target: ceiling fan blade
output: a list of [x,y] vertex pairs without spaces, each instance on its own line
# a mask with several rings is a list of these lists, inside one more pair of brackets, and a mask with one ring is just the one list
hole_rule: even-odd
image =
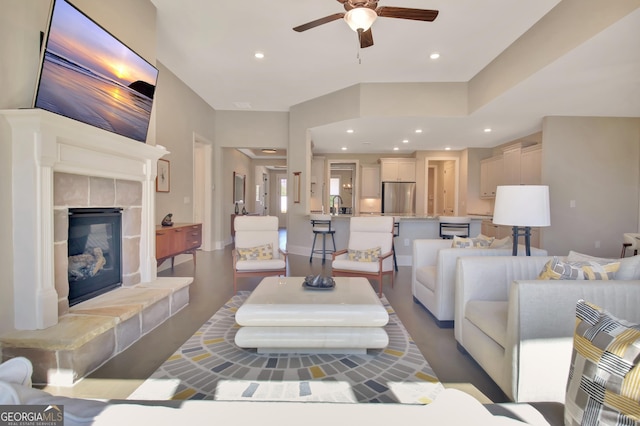
[[438,10],[418,9],[397,7],[381,6],[376,9],[378,16],[382,17],[397,18],[421,21],[434,21],[438,15],[439,11]]
[[371,28],[367,29],[369,30],[363,32],[359,32],[360,47],[362,48],[366,48],[371,46],[374,44],[372,34]]
[[301,25],[293,28],[294,31],[301,32],[308,30],[327,23],[343,18],[345,14],[343,13],[337,13],[306,23]]

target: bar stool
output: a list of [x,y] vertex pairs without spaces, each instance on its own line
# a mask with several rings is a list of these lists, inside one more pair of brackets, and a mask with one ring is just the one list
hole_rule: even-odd
[[638,254],[638,246],[640,237],[640,233],[623,233],[623,243],[621,255],[620,257],[623,258],[626,256],[626,249],[628,248],[634,250],[633,254],[636,255]]
[[439,234],[442,239],[451,239],[455,236],[460,237],[469,237],[471,217],[449,216],[439,216]]
[[393,255],[394,267],[396,272],[398,272],[398,268],[395,249],[395,237],[399,237],[399,230],[400,224],[398,218],[394,217],[394,227],[392,245]]
[[[311,223],[314,236],[310,258],[310,264],[312,261],[314,253],[322,253],[322,263],[325,264],[325,257],[328,252],[330,254],[336,251],[336,247],[334,235],[335,231],[331,225],[331,215],[327,214],[311,214]],[[327,235],[331,235],[333,246],[333,250],[326,250],[326,239]],[[322,235],[322,249],[315,249],[316,239],[319,233]]]

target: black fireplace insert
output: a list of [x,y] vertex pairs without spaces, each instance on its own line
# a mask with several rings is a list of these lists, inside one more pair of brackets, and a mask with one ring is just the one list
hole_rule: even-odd
[[71,306],[99,295],[121,286],[122,282],[121,263],[121,247],[122,243],[121,228],[121,208],[71,208],[69,212],[68,257],[69,305]]

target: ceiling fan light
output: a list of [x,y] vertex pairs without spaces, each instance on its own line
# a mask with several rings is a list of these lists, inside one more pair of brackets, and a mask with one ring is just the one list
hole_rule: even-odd
[[377,17],[377,13],[373,10],[369,8],[365,7],[357,7],[346,12],[344,19],[351,29],[356,32],[363,31],[367,31],[373,24]]

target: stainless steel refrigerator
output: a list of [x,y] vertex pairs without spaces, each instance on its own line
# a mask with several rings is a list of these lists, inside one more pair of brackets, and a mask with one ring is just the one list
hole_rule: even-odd
[[415,215],[415,198],[416,182],[382,182],[382,213],[388,214],[407,215]]

